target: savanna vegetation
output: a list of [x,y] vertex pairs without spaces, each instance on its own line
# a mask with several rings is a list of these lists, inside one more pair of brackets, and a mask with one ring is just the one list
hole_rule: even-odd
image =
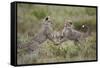
[[57,46],[53,44],[50,40],[47,40],[43,43],[41,45],[39,49],[39,53],[38,55],[34,53],[35,54],[29,54],[24,50],[26,49],[17,49],[17,63],[20,64],[30,64],[43,63],[60,62],[80,61],[89,60],[96,60],[96,8],[88,7],[83,7],[65,6],[56,6],[48,5],[50,6],[44,5],[26,4],[21,4],[21,3],[17,5],[17,38],[18,38],[17,43],[19,46],[22,45],[27,44],[34,36],[40,29],[42,21],[44,17],[49,16],[52,18],[53,22],[53,29],[57,31],[59,31],[63,29],[63,27],[65,19],[69,19],[73,22],[75,29],[80,30],[80,29],[83,23],[89,26],[91,34],[86,38],[86,42],[84,43],[85,47],[80,50],[73,42],[74,41],[69,40]]

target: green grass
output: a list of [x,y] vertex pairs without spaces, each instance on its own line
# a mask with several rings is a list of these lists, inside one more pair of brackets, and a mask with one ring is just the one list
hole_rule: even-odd
[[62,30],[62,29],[64,25],[64,21],[65,19],[69,19],[72,20],[75,27],[75,29],[80,30],[82,24],[87,24],[91,29],[92,35],[87,38],[85,43],[84,44],[85,47],[84,48],[83,45],[81,50],[76,46],[74,45],[73,41],[67,41],[58,46],[54,45],[51,41],[48,40],[41,44],[41,47],[39,49],[39,54],[29,54],[23,49],[18,49],[18,55],[17,53],[18,58],[17,63],[19,64],[23,64],[42,63],[59,62],[79,61],[84,60],[95,60],[96,58],[96,9],[94,8],[80,7],[62,6],[54,6],[38,5],[38,6],[30,4],[18,4],[17,6],[18,12],[17,14],[18,18],[17,22],[18,28],[18,44],[25,44],[29,42],[40,29],[42,21],[45,16],[51,16],[53,20],[53,26],[54,30]]

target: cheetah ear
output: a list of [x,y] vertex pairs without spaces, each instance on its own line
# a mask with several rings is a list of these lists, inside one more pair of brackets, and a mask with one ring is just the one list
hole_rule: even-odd
[[86,27],[84,26],[86,25],[82,25],[82,28]]
[[72,26],[72,22],[68,22],[71,24]]
[[48,17],[45,17],[45,21],[49,20],[50,18],[50,16],[46,16]]
[[71,20],[68,20],[68,22],[71,26],[73,24]]
[[46,22],[48,19],[48,17],[46,17],[45,20]]

